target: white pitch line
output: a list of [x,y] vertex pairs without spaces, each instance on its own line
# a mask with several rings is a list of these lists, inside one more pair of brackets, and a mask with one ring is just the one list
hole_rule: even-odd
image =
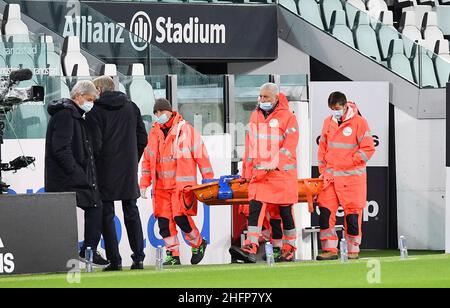
[[[212,266],[208,265],[202,266],[183,266],[182,268],[166,269],[162,271],[154,271],[148,270],[149,268],[143,272],[134,272],[128,271],[113,273],[105,273],[101,272],[90,274],[81,272],[81,279],[84,280],[100,278],[108,278],[129,276],[166,275],[178,273],[197,272],[216,272],[237,270],[241,270],[243,267],[247,270],[259,270],[268,266],[264,263],[260,263],[252,265],[248,264],[242,265],[235,264],[231,265],[226,265]],[[292,263],[288,263],[276,264],[274,268],[287,269],[293,267],[302,267],[306,268],[311,267],[319,267],[340,265],[340,264],[348,266],[365,264],[367,261],[377,259],[383,263],[404,262],[428,260],[445,259],[449,257],[448,255],[441,254],[443,255],[427,255],[422,258],[418,256],[411,257],[405,260],[402,260],[398,257],[363,258],[358,260],[349,261],[348,263],[342,264],[339,260],[335,261],[322,262],[314,261],[300,261]],[[44,275],[21,277],[0,277],[0,284],[11,282],[44,281],[57,280],[65,280],[67,274],[51,274],[49,275]]]

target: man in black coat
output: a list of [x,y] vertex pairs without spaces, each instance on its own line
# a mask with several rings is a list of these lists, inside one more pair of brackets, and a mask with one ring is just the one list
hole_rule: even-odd
[[101,94],[99,99],[95,103],[93,110],[87,116],[87,121],[94,133],[94,148],[98,173],[99,188],[103,204],[103,234],[107,256],[111,264],[103,270],[109,271],[120,270],[122,261],[119,251],[114,219],[115,215],[114,206],[114,201],[118,200],[122,201],[125,224],[131,249],[133,262],[131,269],[143,269],[143,261],[145,257],[143,231],[136,199],[140,196],[138,181],[138,166],[140,159],[147,144],[147,133],[138,107],[124,93],[114,91],[115,86],[113,80],[106,75],[93,80],[95,85]]
[[71,99],[63,99],[51,102],[48,106],[48,112],[51,117],[48,125],[46,137],[45,170],[45,192],[76,192],[77,206],[83,209],[85,214],[85,236],[84,243],[80,251],[80,257],[84,259],[86,247],[91,247],[94,253],[93,260],[95,264],[102,266],[108,265],[107,261],[103,259],[97,251],[97,247],[101,237],[102,223],[102,204],[97,185],[96,172],[90,136],[85,119],[85,113],[89,111],[93,105],[92,101],[97,97],[98,93],[93,83],[89,81],[80,81],[73,88],[71,92]]

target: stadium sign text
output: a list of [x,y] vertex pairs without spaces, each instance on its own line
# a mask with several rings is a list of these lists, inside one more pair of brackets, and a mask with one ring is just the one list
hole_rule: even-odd
[[[6,253],[0,252],[0,274],[6,273],[9,274],[13,273],[15,268],[14,259],[14,257],[12,253]],[[4,248],[4,244],[0,236],[0,248]]]
[[[155,42],[159,44],[167,43],[170,44],[226,44],[226,26],[223,24],[209,24],[201,23],[199,17],[190,17],[187,23],[180,23],[173,20],[172,17],[158,17],[155,23],[153,24],[148,14],[140,10],[133,16],[129,25],[129,32],[128,34],[130,42],[137,51],[143,51],[148,47],[148,43]],[[107,22],[94,22],[93,16],[65,16],[65,20],[63,36],[79,36],[81,43],[124,43],[127,36],[126,28],[126,24],[121,22],[117,23]],[[153,42],[153,29],[157,30],[156,31]]]

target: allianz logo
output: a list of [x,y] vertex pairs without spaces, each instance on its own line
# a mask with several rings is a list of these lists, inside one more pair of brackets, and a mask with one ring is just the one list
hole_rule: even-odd
[[0,238],[0,274],[5,274],[3,273],[9,274],[13,273],[15,269],[14,257],[12,253],[5,253],[2,251],[5,246],[3,242],[1,236]]
[[154,25],[148,14],[143,11],[138,11],[132,18],[129,24],[129,30],[128,39],[125,31],[126,23],[95,22],[92,16],[65,16],[65,22],[63,36],[79,36],[82,43],[124,43],[127,38],[136,51],[143,51],[148,47],[147,43],[190,44],[226,44],[226,26],[223,24],[213,24],[201,23],[200,17],[189,17],[188,23],[183,23],[177,22],[170,17],[158,17]]

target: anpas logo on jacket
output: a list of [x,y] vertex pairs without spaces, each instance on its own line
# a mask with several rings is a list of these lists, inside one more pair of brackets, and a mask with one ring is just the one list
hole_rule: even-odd
[[[4,253],[0,251],[0,274],[7,273],[5,274],[10,274],[14,272],[15,267],[13,254],[9,253]],[[4,243],[0,236],[0,249],[1,249],[5,247]]]
[[350,127],[346,127],[343,131],[343,135],[347,137],[351,136],[353,132],[352,128]]
[[[226,28],[224,24],[206,24],[200,23],[199,17],[190,17],[187,23],[178,23],[172,20],[172,17],[158,17],[153,25],[150,16],[145,12],[139,10],[132,18],[129,25],[129,40],[133,47],[138,51],[143,51],[148,47],[148,43],[169,44],[226,44]],[[65,16],[65,22],[63,36],[76,36],[80,37],[81,43],[125,43],[126,34],[123,30],[127,27],[125,23],[119,23],[95,22],[92,16]],[[156,34],[153,40],[153,30],[155,28]]]

